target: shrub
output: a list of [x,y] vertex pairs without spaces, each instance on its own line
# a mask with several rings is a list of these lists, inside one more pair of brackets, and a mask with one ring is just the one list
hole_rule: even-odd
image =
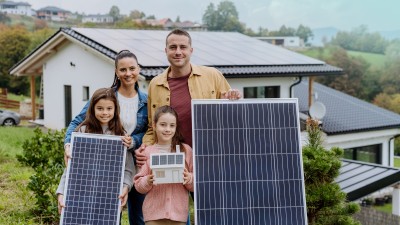
[[28,185],[28,187],[34,194],[36,200],[34,209],[34,213],[45,223],[53,223],[58,221],[59,217],[57,209],[57,198],[55,193],[64,168],[63,161],[64,145],[63,141],[65,134],[65,130],[59,131],[54,131],[50,130],[46,133],[43,133],[38,127],[34,131],[34,137],[25,141],[23,144],[23,155],[17,155],[18,161],[25,165],[32,167],[35,173],[30,178]]
[[358,204],[346,201],[346,195],[340,188],[338,184],[333,181],[339,174],[339,170],[341,166],[340,158],[342,157],[343,153],[342,149],[335,147],[329,150],[325,149],[322,144],[322,135],[317,121],[308,119],[307,121],[308,143],[303,148],[303,159],[306,199],[308,223],[311,225],[359,225],[360,223],[352,218],[351,216],[359,210]]

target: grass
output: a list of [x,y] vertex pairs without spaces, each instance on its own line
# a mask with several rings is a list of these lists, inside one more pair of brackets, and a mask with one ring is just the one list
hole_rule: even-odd
[[[367,61],[371,66],[372,69],[379,69],[383,67],[385,63],[385,55],[372,53],[353,51],[347,51],[347,52],[349,56],[360,57]],[[300,53],[313,58],[319,59],[322,57],[326,59],[326,58],[330,57],[331,52],[330,52],[329,48],[310,48],[308,49],[299,51],[299,54]]]
[[400,157],[394,157],[394,167],[399,168],[400,168]]
[[385,55],[381,54],[370,53],[354,51],[347,51],[349,55],[357,57],[361,57],[364,59],[371,65],[372,69],[379,69],[383,67],[385,62]]
[[15,156],[22,153],[22,145],[23,141],[33,136],[33,129],[25,127],[1,127],[0,130],[0,224],[35,224],[34,217],[30,212],[34,203],[34,200],[30,191],[28,191],[26,187],[30,177],[33,172],[31,168],[22,166],[17,160]]

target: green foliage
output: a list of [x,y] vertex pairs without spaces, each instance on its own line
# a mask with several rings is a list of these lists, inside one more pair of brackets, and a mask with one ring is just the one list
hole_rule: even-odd
[[203,16],[203,23],[207,26],[209,31],[236,31],[242,33],[244,32],[245,28],[239,20],[239,16],[235,6],[233,2],[229,1],[221,1],[218,6],[216,10],[213,3],[209,4]]
[[10,68],[23,58],[28,52],[29,47],[30,43],[30,39],[28,31],[23,27],[13,27],[11,28],[6,28],[0,32],[0,87],[8,87],[8,91],[18,94],[28,94],[29,90],[29,83],[26,77],[10,76],[8,72]]
[[310,225],[355,225],[360,223],[352,219],[351,215],[360,210],[358,204],[346,202],[346,194],[342,192],[338,184],[333,181],[339,174],[341,163],[340,159],[343,154],[343,150],[339,148],[333,148],[327,151],[322,145],[322,138],[320,129],[317,121],[313,120],[308,120],[307,123],[308,141],[307,145],[303,147],[303,159],[305,186],[306,195],[307,213],[308,221]]
[[382,37],[378,32],[373,33],[369,33],[367,26],[363,25],[359,27],[355,28],[349,32],[343,31],[337,33],[336,37],[333,38],[331,42],[332,44],[337,45],[345,49],[359,51],[383,54],[388,46],[389,42]]
[[27,188],[33,192],[36,200],[34,211],[34,213],[38,215],[47,222],[53,222],[58,220],[56,189],[63,171],[63,148],[63,141],[65,134],[65,130],[59,131],[53,131],[49,130],[47,133],[43,133],[38,127],[34,131],[34,138],[27,140],[23,143],[23,154],[17,156],[18,161],[27,166],[33,167],[34,175],[31,176]]
[[109,15],[113,17],[114,21],[114,22],[118,21],[118,20],[120,17],[120,11],[118,7],[118,6],[113,5],[110,9],[109,14]]

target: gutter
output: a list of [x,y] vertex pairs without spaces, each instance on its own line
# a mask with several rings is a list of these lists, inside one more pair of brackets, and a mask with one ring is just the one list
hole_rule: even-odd
[[301,83],[302,79],[302,76],[299,76],[298,79],[298,81],[293,84],[289,87],[289,97],[292,98],[292,88],[297,85]]

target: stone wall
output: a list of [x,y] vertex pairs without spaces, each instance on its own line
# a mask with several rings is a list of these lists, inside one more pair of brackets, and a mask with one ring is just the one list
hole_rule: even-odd
[[375,210],[374,208],[370,207],[361,207],[361,211],[356,214],[352,217],[359,221],[363,225],[400,225],[400,217],[395,215]]

